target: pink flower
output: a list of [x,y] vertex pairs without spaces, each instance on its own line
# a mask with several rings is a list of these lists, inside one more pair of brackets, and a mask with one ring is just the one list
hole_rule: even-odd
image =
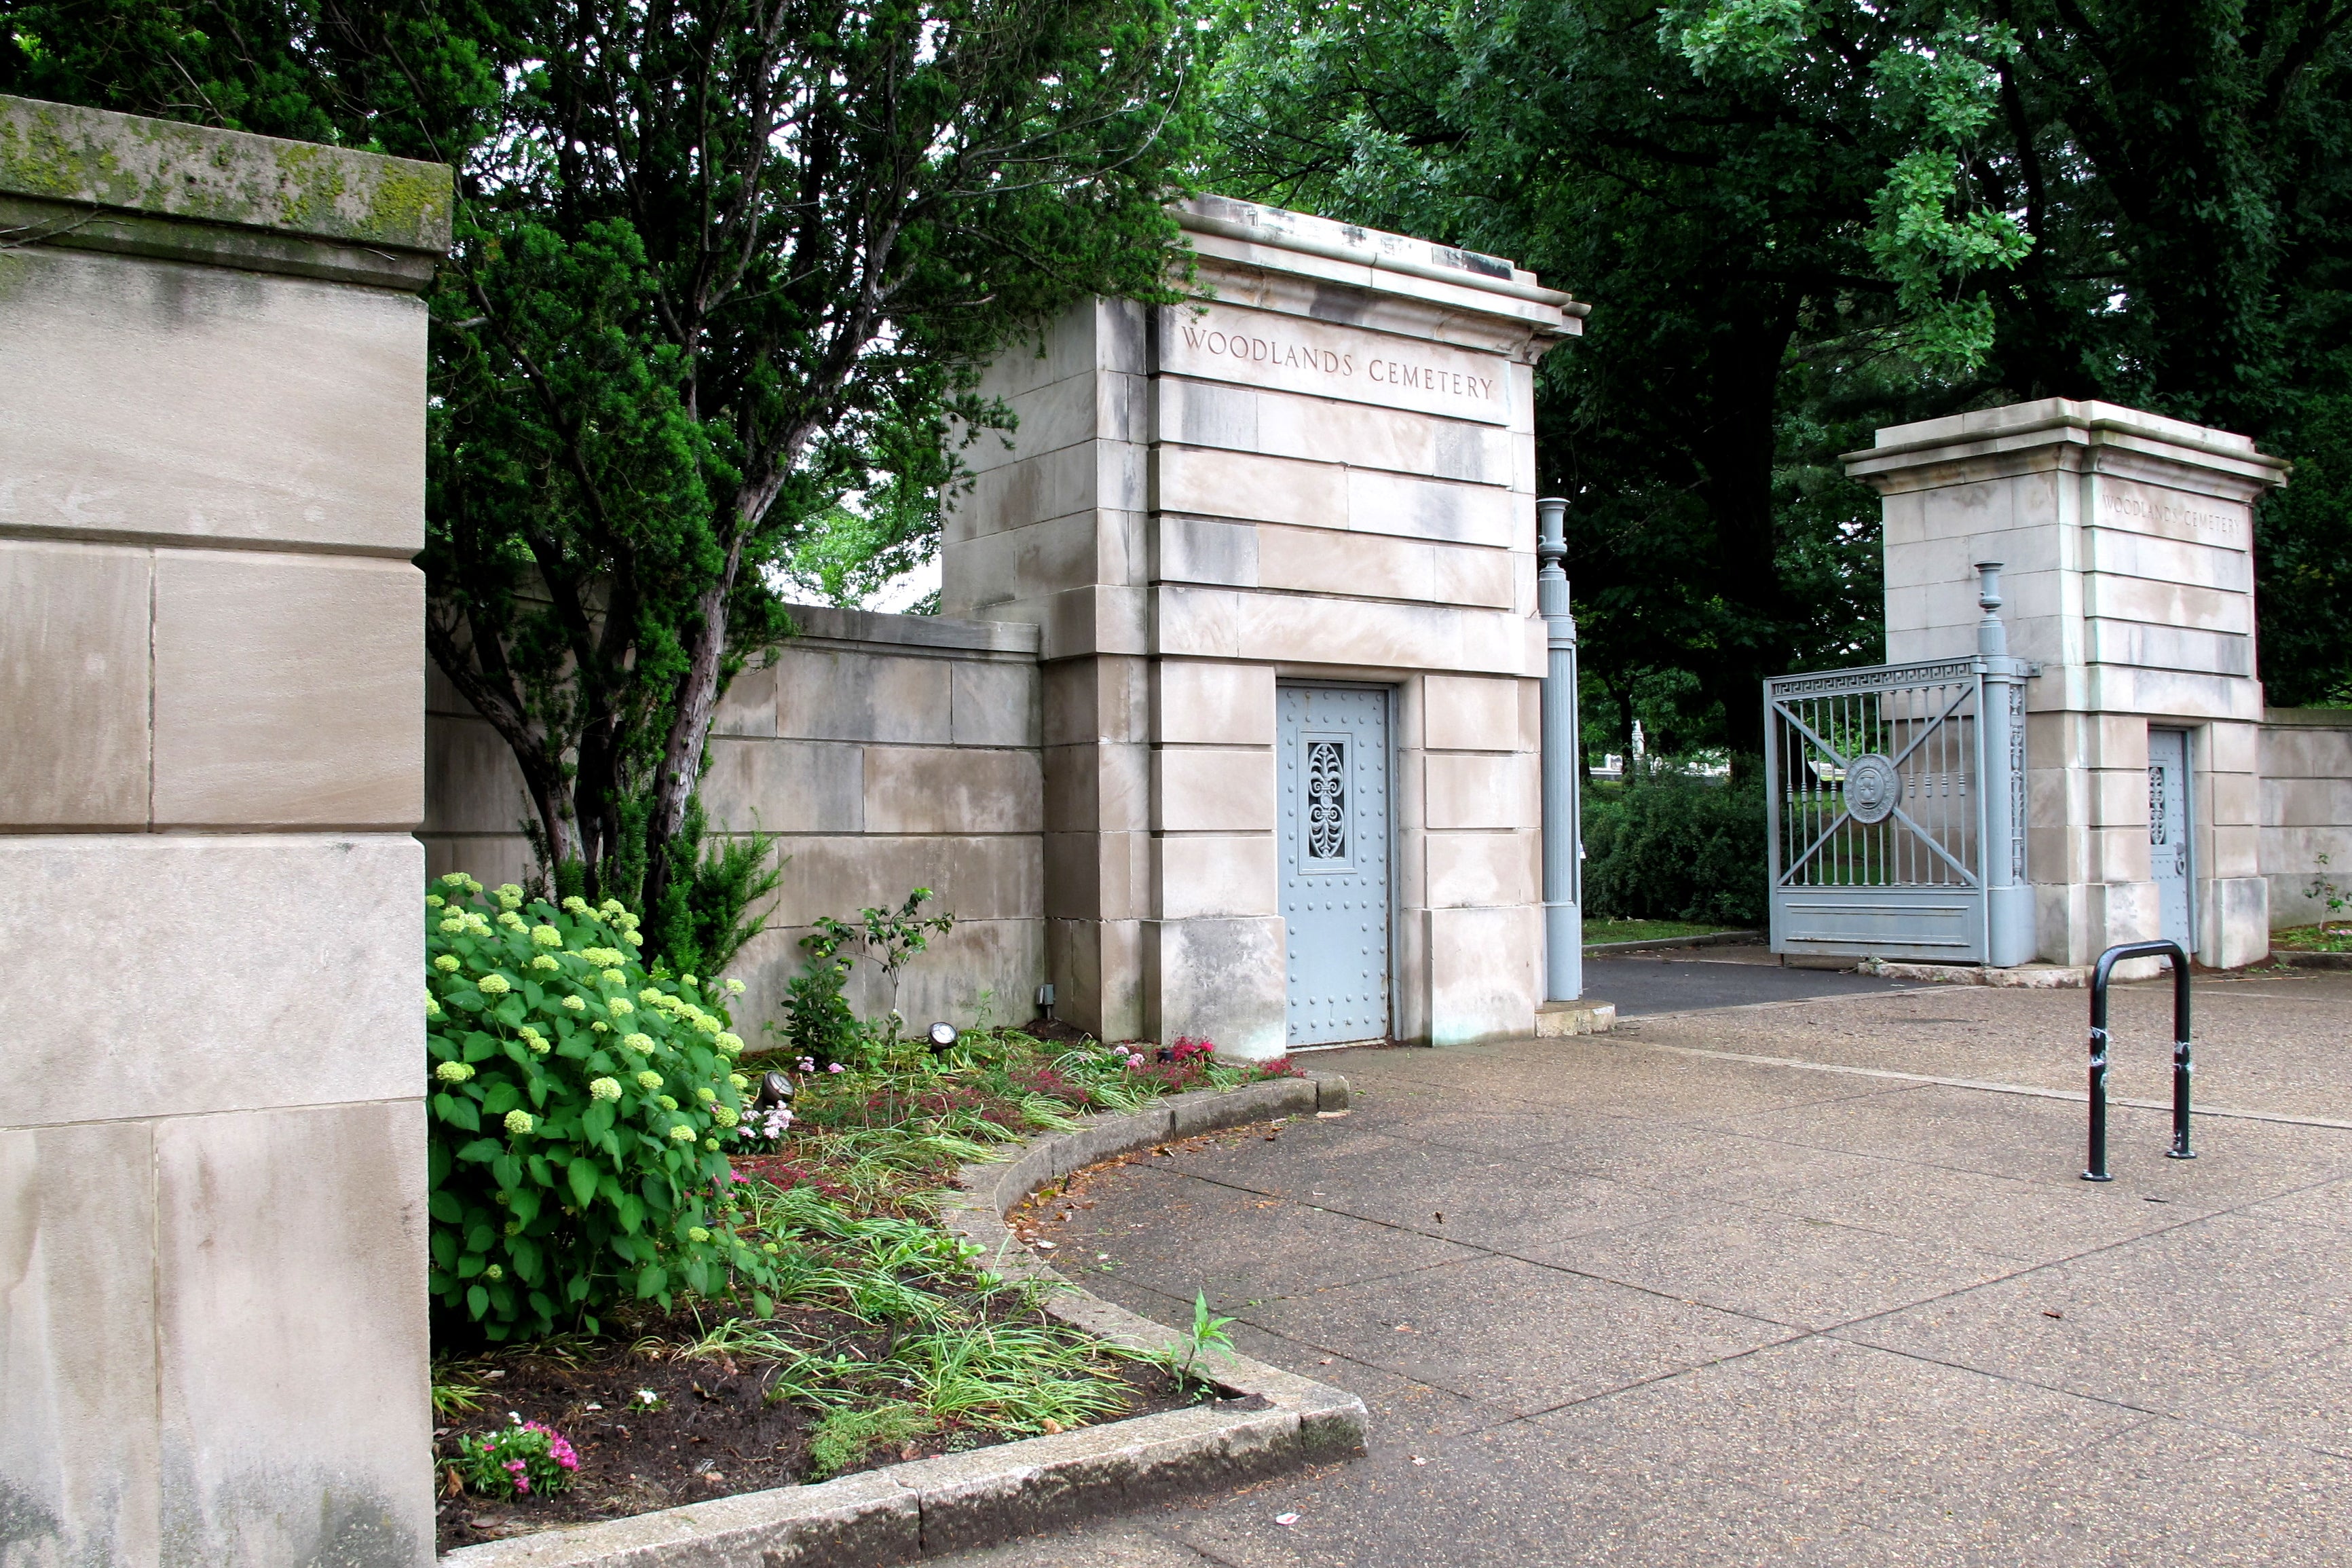
[[844,1067],[840,1062],[828,1063],[827,1071],[832,1074],[839,1074],[845,1070]]

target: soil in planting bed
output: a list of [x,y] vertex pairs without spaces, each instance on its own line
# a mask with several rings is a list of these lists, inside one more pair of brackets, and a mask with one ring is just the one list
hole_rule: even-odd
[[[438,1550],[571,1524],[614,1519],[720,1497],[830,1479],[811,1474],[808,1442],[822,1413],[793,1399],[769,1403],[764,1396],[777,1369],[771,1363],[737,1357],[689,1358],[677,1354],[676,1342],[698,1332],[690,1319],[632,1324],[635,1338],[582,1341],[492,1352],[467,1363],[462,1374],[482,1389],[480,1409],[442,1419],[436,1432]],[[509,1425],[513,1418],[541,1421],[572,1439],[581,1464],[572,1486],[558,1495],[494,1501],[462,1489],[449,1463],[461,1439]],[[830,1310],[784,1309],[777,1316],[798,1342],[855,1355],[880,1354],[891,1331]],[[1214,1390],[1180,1384],[1158,1365],[1106,1358],[1104,1364],[1127,1388],[1129,1405],[1119,1419],[1190,1406]],[[1032,1433],[1000,1434],[952,1422],[904,1445],[874,1451],[842,1473],[1016,1440]],[[1039,1313],[1012,1311],[999,1321],[1037,1323]]]

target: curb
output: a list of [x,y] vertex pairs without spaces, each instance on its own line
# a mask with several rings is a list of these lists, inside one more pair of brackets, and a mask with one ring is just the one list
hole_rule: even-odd
[[[1235,1353],[1211,1352],[1194,1370],[1231,1398],[1261,1397],[1263,1408],[1198,1406],[870,1470],[823,1483],[747,1493],[604,1522],[572,1526],[457,1548],[437,1560],[452,1568],[877,1568],[1011,1539],[1175,1496],[1228,1487],[1363,1452],[1367,1413],[1358,1396]],[[1003,1215],[1039,1187],[1097,1163],[1201,1131],[1348,1106],[1345,1078],[1320,1073],[1171,1097],[1135,1113],[1086,1117],[1076,1131],[1030,1140],[1013,1161],[964,1166],[940,1208],[943,1227],[986,1250],[994,1273],[1051,1289],[1043,1309],[1059,1322],[1149,1353],[1183,1342],[1177,1332],[1094,1296],[1045,1265],[1015,1240]]]
[[2333,970],[2352,969],[2352,952],[2292,950],[2273,948],[2269,956],[2271,960],[2298,968],[2316,970]]
[[[2034,965],[2008,968],[1864,959],[1853,966],[1854,973],[1920,983],[2024,989],[2083,989],[2089,984],[2091,966]],[[2148,977],[2129,972],[2137,965],[2137,960],[2117,967],[2116,979],[2126,981]],[[2158,973],[2151,960],[2147,964],[2150,973]]]
[[1765,933],[1759,931],[1727,931],[1678,938],[1654,939],[1587,944],[1581,949],[1586,956],[1612,956],[1655,951],[1664,951],[1720,945],[1743,945],[1760,942],[1765,940]]

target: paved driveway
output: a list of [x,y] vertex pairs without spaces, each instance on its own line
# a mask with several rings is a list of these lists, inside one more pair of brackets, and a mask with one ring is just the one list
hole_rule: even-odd
[[[2116,1115],[2113,1184],[2081,1183],[2083,994],[1950,988],[1862,992],[1642,1017],[1618,1037],[1324,1058],[1354,1083],[1352,1113],[1120,1166],[1093,1180],[1050,1228],[1101,1294],[1173,1324],[1205,1289],[1247,1352],[1360,1392],[1374,1413],[1370,1458],[957,1560],[961,1568],[1617,1563],[2342,1563],[2352,1560],[2352,974],[2205,983],[2199,990],[2200,1090],[2199,1161],[2166,1162],[2166,1116],[2126,1107]],[[2169,994],[2139,986],[2117,994],[2120,1094],[2163,1100]]]

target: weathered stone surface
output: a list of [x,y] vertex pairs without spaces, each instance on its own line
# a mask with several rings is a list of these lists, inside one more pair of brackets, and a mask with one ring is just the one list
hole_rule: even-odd
[[161,1411],[161,1533],[168,1558],[258,1568],[297,1561],[394,1565],[429,1560],[433,1535],[432,1474],[417,1458],[430,1448],[423,1104],[413,1099],[171,1119],[155,1125],[156,1345]]
[[920,1553],[920,1508],[919,1495],[882,1472],[861,1473],[817,1485],[750,1493],[602,1523],[570,1527],[456,1549],[439,1560],[454,1568],[874,1568],[909,1561]]
[[0,362],[38,395],[13,401],[0,426],[0,525],[68,538],[331,546],[406,560],[423,546],[425,307],[403,294],[167,261],[145,261],[37,247],[0,252]]
[[1213,303],[1164,310],[1160,323],[1160,372],[1497,425],[1508,422],[1500,357],[1466,352],[1460,348],[1277,313]]
[[[425,1019],[418,998],[424,850],[408,836],[0,835],[0,944],[20,973],[74,1001],[19,1038],[7,1119],[18,1126],[77,1122],[95,1116],[140,1117],[399,1099],[417,1094]],[[254,938],[299,926],[300,942]],[[412,963],[387,963],[404,937]]]
[[454,196],[450,167],[328,146],[0,95],[0,192],[35,197],[438,254],[449,245]]
[[7,1498],[4,1541],[10,1556],[30,1563],[151,1563],[159,1553],[160,1463],[155,1364],[155,1211],[153,1127],[145,1121],[104,1121],[0,1131],[0,1495]]
[[969,834],[1035,834],[1043,827],[1041,757],[1033,750],[942,749],[873,746],[865,749],[864,821],[869,833]]
[[154,821],[172,826],[414,826],[424,817],[423,576],[406,563],[306,559],[249,552],[162,551],[156,553],[154,626]]
[[8,817],[22,826],[142,826],[148,816],[151,557],[143,551],[0,540],[0,710],[7,713],[8,742],[0,752],[0,796]]
[[1181,1033],[1212,1041],[1223,1054],[1259,1060],[1284,1053],[1285,1038],[1281,919],[1269,917],[1163,919],[1142,923],[1146,1028],[1155,1037],[1168,1040]]

